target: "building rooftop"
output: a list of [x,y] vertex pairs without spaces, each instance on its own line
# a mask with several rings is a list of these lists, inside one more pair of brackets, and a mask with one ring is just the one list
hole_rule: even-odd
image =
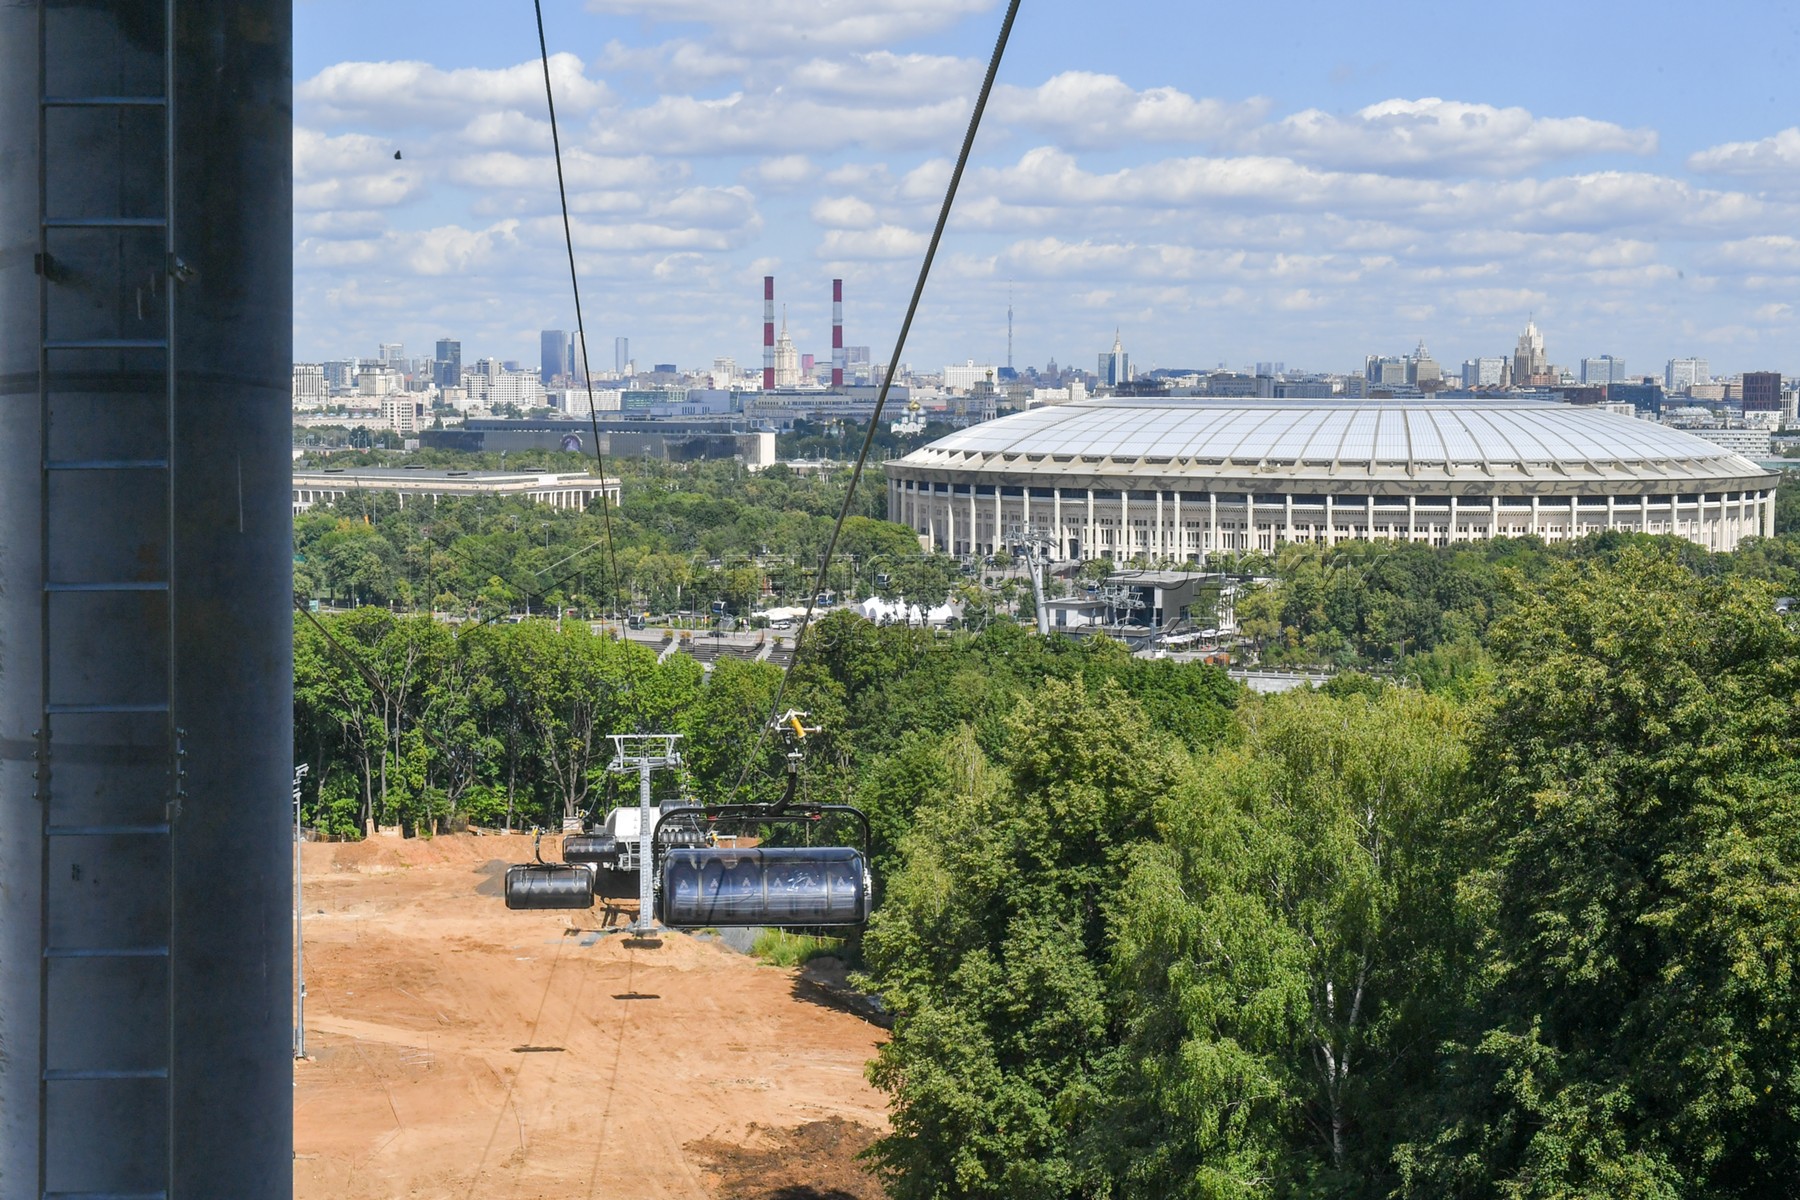
[[[355,482],[376,486],[413,483],[439,485],[447,483],[489,487],[510,485],[533,486],[556,484],[577,485],[583,483],[600,484],[600,479],[586,472],[560,472],[477,470],[438,467],[364,468],[341,468],[327,467],[320,469],[295,469],[294,476],[296,483],[303,480],[316,484]],[[617,479],[608,477],[605,482],[616,486]]]
[[1242,400],[1105,399],[1034,409],[960,430],[915,451],[892,466],[1082,474],[1163,475],[1200,470],[1207,474],[1482,479],[1737,480],[1764,476],[1757,464],[1694,435],[1595,408],[1532,400],[1484,397],[1447,400],[1356,399]]

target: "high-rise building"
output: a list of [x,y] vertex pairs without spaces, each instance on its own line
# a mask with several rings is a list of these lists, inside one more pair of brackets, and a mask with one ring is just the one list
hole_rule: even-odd
[[292,369],[293,392],[292,401],[295,408],[323,406],[330,396],[330,389],[327,383],[323,367],[318,364],[303,364],[295,363]]
[[452,339],[441,339],[436,342],[433,375],[435,384],[441,388],[461,386],[461,349],[460,342]]
[[1529,319],[1525,328],[1519,336],[1513,357],[1512,370],[1512,381],[1515,386],[1526,386],[1533,378],[1546,375],[1549,370],[1543,339],[1533,320]]
[[997,375],[996,368],[991,364],[977,364],[972,358],[961,364],[947,364],[942,371],[942,385],[946,390],[961,393],[971,391],[977,383],[990,381]]
[[773,357],[774,383],[777,388],[789,388],[797,386],[801,381],[799,354],[788,333],[784,311],[780,334],[775,344]]
[[567,377],[573,374],[569,334],[562,330],[545,330],[540,332],[540,374],[542,383],[548,388],[558,377]]
[[1364,376],[1370,383],[1387,386],[1402,386],[1408,383],[1409,360],[1403,357],[1371,355],[1366,357]]
[[383,365],[398,368],[404,357],[404,348],[402,343],[381,343],[379,350],[379,360]]
[[1743,411],[1747,414],[1753,412],[1779,412],[1782,406],[1782,377],[1779,372],[1756,371],[1744,373],[1742,377]]
[[1123,350],[1121,336],[1116,329],[1114,343],[1111,351],[1098,356],[1098,368],[1096,374],[1101,385],[1116,387],[1133,379],[1129,355]]
[[621,377],[625,375],[630,362],[629,337],[615,337],[615,375]]
[[355,378],[361,367],[361,360],[354,358],[343,360],[328,360],[321,364],[328,386],[334,391],[345,391],[355,387]]
[[1413,354],[1406,360],[1406,382],[1425,391],[1436,391],[1441,386],[1442,378],[1441,367],[1431,356],[1422,339]]
[[1597,384],[1601,385],[1626,382],[1625,361],[1608,354],[1595,357],[1581,359],[1580,375],[1582,384],[1592,385]]
[[1506,360],[1497,356],[1466,360],[1462,366],[1461,376],[1465,388],[1502,386],[1503,378],[1506,374]]
[[1708,363],[1707,359],[1691,358],[1675,358],[1668,361],[1665,370],[1664,387],[1670,393],[1686,392],[1696,385],[1709,382]]

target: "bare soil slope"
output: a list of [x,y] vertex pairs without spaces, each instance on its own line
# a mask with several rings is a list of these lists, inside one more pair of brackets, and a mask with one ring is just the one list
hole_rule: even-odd
[[884,1033],[861,1019],[810,1000],[793,973],[770,968],[711,943],[668,934],[659,948],[635,948],[604,929],[629,918],[627,912],[514,913],[504,909],[500,891],[504,863],[530,858],[528,837],[462,836],[306,846],[307,1060],[296,1064],[296,1195],[304,1200],[410,1197],[595,1197],[643,1198],[878,1197],[853,1158],[885,1125],[884,1104],[861,1074]]

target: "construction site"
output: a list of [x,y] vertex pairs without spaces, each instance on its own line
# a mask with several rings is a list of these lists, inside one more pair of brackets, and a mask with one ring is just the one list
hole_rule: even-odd
[[303,847],[306,1000],[304,1056],[294,1062],[294,1195],[304,1198],[619,1196],[705,1200],[874,1200],[882,1191],[855,1156],[886,1129],[885,1099],[865,1081],[864,1067],[886,1034],[844,1005],[842,964],[828,957],[794,970],[771,967],[711,936],[664,932],[651,943],[618,932],[637,915],[632,898],[569,911],[510,911],[502,903],[506,865],[533,858],[529,836],[458,834],[428,839],[379,836],[357,843],[309,843]]

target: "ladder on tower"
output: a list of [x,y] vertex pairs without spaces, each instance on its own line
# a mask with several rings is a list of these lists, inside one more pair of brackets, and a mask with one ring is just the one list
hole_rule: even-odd
[[175,293],[184,271],[174,254],[173,0],[150,6],[40,6],[39,191],[41,702],[34,798],[42,813],[38,1194],[46,1200],[166,1200],[173,1190],[174,845],[182,799],[181,734],[176,725],[174,528]]

